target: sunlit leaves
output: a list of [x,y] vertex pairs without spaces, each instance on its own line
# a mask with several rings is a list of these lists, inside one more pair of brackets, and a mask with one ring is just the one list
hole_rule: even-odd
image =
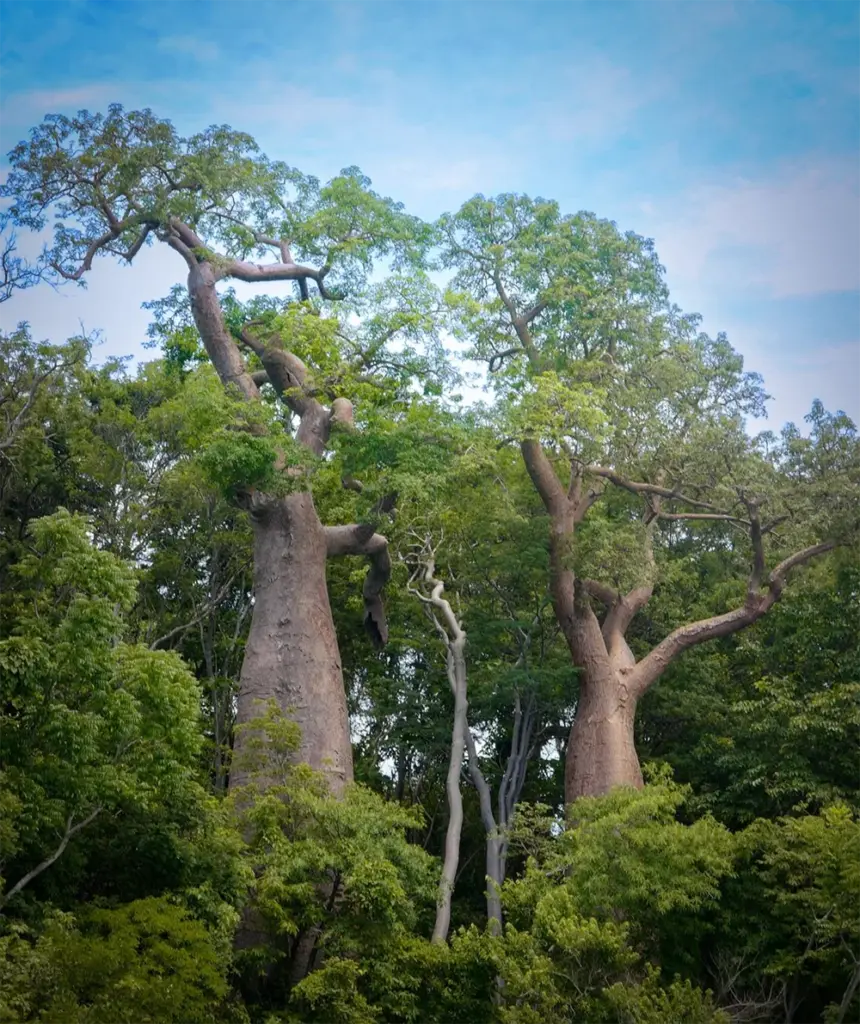
[[62,511],[33,523],[33,551],[16,566],[19,585],[0,645],[0,673],[3,701],[4,788],[9,806],[18,808],[7,882],[12,883],[55,849],[64,829],[94,813],[110,814],[121,805],[156,807],[194,783],[192,771],[200,748],[198,686],[177,655],[122,643],[126,616],[136,593],[135,573],[114,556],[93,546],[84,520]]

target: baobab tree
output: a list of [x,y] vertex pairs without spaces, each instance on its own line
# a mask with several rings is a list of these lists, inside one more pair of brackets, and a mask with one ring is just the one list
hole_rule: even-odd
[[[842,413],[830,417],[817,402],[809,418],[812,433],[804,439],[795,428],[751,439],[743,428],[745,415],[762,415],[765,397],[759,376],[744,372],[742,361],[722,334],[713,340],[699,330],[700,318],[683,314],[671,303],[653,243],[587,213],[564,217],[555,203],[509,194],[489,200],[479,195],[437,224],[445,264],[456,272],[448,297],[472,346],[471,355],[486,362],[497,397],[497,414],[504,442],[520,446],[523,465],[549,517],[548,584],[555,614],[578,676],[579,690],[566,753],[565,803],[621,785],[642,786],[642,776],[633,737],[636,705],[672,662],[698,644],[732,634],[758,621],[779,600],[792,572],[856,534],[860,457],[855,426]],[[633,651],[627,633],[660,584],[665,551],[672,539],[701,530],[749,564],[745,581],[738,575],[734,605],[723,613],[678,626],[650,650]]]
[[[254,720],[259,703],[274,699],[301,727],[300,759],[327,774],[335,794],[352,779],[352,753],[340,658],[326,585],[326,559],[349,555],[364,556],[371,563],[364,585],[365,621],[374,643],[385,643],[387,630],[381,595],[389,573],[387,541],[371,524],[323,525],[317,513],[305,465],[326,454],[333,430],[351,428],[354,414],[349,388],[360,376],[364,386],[382,361],[390,369],[387,347],[412,320],[396,303],[372,318],[366,346],[344,337],[332,317],[327,337],[336,347],[337,372],[324,374],[295,351],[323,306],[363,287],[374,257],[403,255],[420,238],[420,225],[391,200],[378,196],[354,167],[325,185],[261,154],[251,137],[219,125],[186,138],[148,110],[127,112],[113,104],[105,115],[83,111],[73,118],[50,114],[10,155],[11,172],[2,189],[10,228],[40,231],[52,224],[53,236],[38,264],[40,280],[84,283],[101,256],[131,264],[145,246],[156,244],[185,267],[192,319],[224,387],[253,407],[261,402],[261,386],[270,385],[293,416],[295,458],[273,451],[262,479],[249,480],[239,495],[254,524],[254,610],[240,679],[237,724]],[[281,318],[271,305],[265,317],[243,317],[236,302],[228,325],[217,286],[231,280],[260,285],[294,281],[295,305]],[[259,434],[265,430],[252,415],[245,429]],[[231,785],[246,781],[240,767],[231,776]]]

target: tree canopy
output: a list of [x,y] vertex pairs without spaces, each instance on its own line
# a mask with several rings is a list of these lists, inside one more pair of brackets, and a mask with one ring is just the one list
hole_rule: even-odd
[[[752,435],[768,395],[727,339],[672,303],[655,243],[596,216],[523,195],[478,196],[424,224],[350,166],[326,184],[262,153],[251,137],[220,125],[183,138],[166,119],[112,105],[105,114],[48,115],[12,153],[3,198],[1,300],[19,289],[86,283],[106,256],[131,265],[144,246],[157,246],[187,274],[187,283],[149,301],[151,360],[94,362],[89,338],[35,339],[27,323],[0,333],[0,1018],[24,1021],[444,1022],[848,1022],[860,1012],[860,793],[857,782],[859,439],[850,417],[812,400],[806,423]],[[462,401],[467,375],[458,352],[485,365],[484,401]],[[35,261],[20,258],[14,233],[51,235]],[[250,301],[235,295],[234,281],[260,286]],[[266,294],[271,282],[293,282],[290,296]]]

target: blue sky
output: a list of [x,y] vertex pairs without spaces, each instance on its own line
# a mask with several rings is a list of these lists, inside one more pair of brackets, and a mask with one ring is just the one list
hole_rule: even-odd
[[[724,330],[774,396],[770,426],[802,417],[815,397],[860,419],[860,7],[852,2],[687,1],[683,2],[387,2],[125,2],[0,0],[0,149],[5,154],[45,113],[104,108],[110,102],[151,107],[186,132],[224,121],[255,136],[267,153],[324,178],[357,163],[379,188],[425,218],[456,207],[475,192],[521,191],[557,199],[567,211],[587,209],[655,239],[676,302],[703,314],[708,331]],[[158,249],[146,251],[135,269],[97,263],[87,289],[23,293],[0,310],[5,327],[26,318],[38,336],[63,337],[84,327],[105,332],[100,354],[140,354],[148,316],[139,303],[162,295],[184,274],[181,261]]]

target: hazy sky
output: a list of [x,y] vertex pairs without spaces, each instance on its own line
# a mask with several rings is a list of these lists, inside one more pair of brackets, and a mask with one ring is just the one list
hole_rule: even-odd
[[[148,106],[188,134],[216,121],[254,134],[266,153],[326,179],[351,163],[359,165],[379,189],[428,219],[480,192],[518,191],[557,199],[568,213],[585,208],[655,240],[677,304],[703,314],[708,332],[725,331],[774,396],[770,426],[802,417],[815,397],[860,419],[860,6],[852,1],[648,2],[402,2],[296,3],[67,0],[61,3],[0,0],[0,150],[5,154],[45,113],[104,108],[115,100],[129,107]],[[105,336],[98,354],[140,354],[148,318],[140,303],[163,295],[185,272],[177,255],[157,248],[145,251],[132,269],[97,262],[87,291],[36,289],[0,307],[4,327],[28,319],[36,336],[57,339],[98,327]]]

